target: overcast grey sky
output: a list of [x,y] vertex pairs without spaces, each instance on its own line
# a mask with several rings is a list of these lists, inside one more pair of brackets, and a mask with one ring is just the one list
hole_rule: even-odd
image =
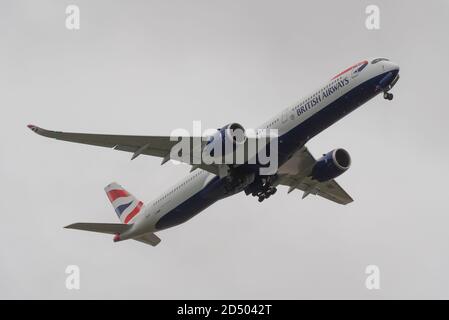
[[[449,298],[449,215],[446,183],[448,176],[447,74],[449,67],[448,23],[449,1],[146,1],[6,1],[0,2],[0,79],[1,133],[0,180],[2,227],[0,246],[0,298],[257,298]],[[241,194],[217,203],[184,225],[158,233],[163,242],[155,248],[131,241],[114,244],[108,235],[65,230],[61,227],[74,222],[118,222],[102,187],[115,180],[146,202],[189,172],[189,166],[160,165],[160,159],[142,156],[131,162],[129,154],[106,149],[60,142],[39,137],[25,127],[29,123],[56,130],[103,133],[165,135],[175,128],[191,128],[193,120],[202,120],[204,126],[215,128],[235,121],[252,128],[307,94],[350,65],[366,57],[386,56],[400,64],[402,77],[394,89],[395,100],[374,99],[313,139],[308,146],[316,156],[340,146],[351,152],[353,167],[337,179],[356,201],[345,207],[311,196],[302,201],[300,192],[288,194],[285,188],[263,203]],[[65,28],[65,7],[71,3],[81,7],[81,30],[72,32]],[[69,292],[65,287],[65,267],[73,263],[81,268],[81,290]],[[372,291],[365,289],[365,266],[377,264],[381,272],[381,289]],[[365,28],[365,8],[369,4],[379,5],[381,30],[369,31]]]

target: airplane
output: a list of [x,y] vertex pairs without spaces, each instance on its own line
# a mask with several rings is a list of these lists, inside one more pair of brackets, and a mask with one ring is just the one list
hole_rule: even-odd
[[[155,247],[161,240],[155,233],[184,223],[217,201],[244,191],[246,195],[255,196],[261,202],[276,193],[278,186],[288,186],[288,193],[298,189],[303,192],[302,199],[311,194],[345,205],[353,201],[349,195],[334,179],[349,169],[351,162],[350,154],[342,148],[335,149],[315,160],[305,145],[312,138],[354,110],[382,92],[385,99],[392,100],[394,96],[390,91],[399,79],[399,65],[385,58],[375,58],[361,61],[340,72],[317,90],[297,103],[281,111],[258,128],[273,128],[278,130],[278,144],[277,148],[278,166],[277,171],[270,175],[261,175],[258,170],[259,164],[220,164],[200,163],[192,165],[192,170],[186,177],[151,202],[145,204],[115,182],[105,187],[105,191],[121,223],[74,223],[64,228],[111,234],[114,242],[133,239]],[[177,142],[169,136],[143,136],[92,134],[52,131],[28,124],[29,129],[42,136],[59,140],[110,148],[133,153],[132,160],[141,155],[155,156],[162,158],[162,165],[171,159],[171,150]],[[239,123],[231,123],[221,128],[211,141],[216,143],[229,142],[234,145],[238,142],[233,134],[239,130],[245,130]]]

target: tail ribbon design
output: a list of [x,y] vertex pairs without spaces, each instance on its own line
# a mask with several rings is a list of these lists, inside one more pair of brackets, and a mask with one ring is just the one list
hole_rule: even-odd
[[114,182],[105,187],[105,191],[115,211],[121,222],[126,224],[130,222],[141,210],[144,202],[140,201],[127,191],[120,185]]

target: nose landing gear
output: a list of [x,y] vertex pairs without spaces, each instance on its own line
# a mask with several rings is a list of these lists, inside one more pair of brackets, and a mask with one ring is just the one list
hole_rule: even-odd
[[[397,75],[395,77],[388,86],[384,87],[384,93],[383,95],[384,99],[391,100],[393,99],[393,94],[389,92],[393,87],[399,79],[399,75],[397,72]],[[383,87],[382,85],[381,87]]]
[[383,99],[392,100],[394,96],[393,95],[393,94],[386,91],[385,90],[383,97],[385,98]]

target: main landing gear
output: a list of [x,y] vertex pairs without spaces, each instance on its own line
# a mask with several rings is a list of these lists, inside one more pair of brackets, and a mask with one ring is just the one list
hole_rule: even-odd
[[252,195],[258,197],[258,201],[261,202],[273,195],[277,192],[277,188],[274,187],[270,185],[264,185],[261,190],[253,192]]
[[258,201],[261,202],[273,195],[277,192],[277,189],[274,185],[277,178],[277,176],[273,175],[275,176],[272,176],[261,178],[256,179],[253,183],[246,188],[244,190],[246,195],[250,195],[250,194],[255,197],[258,197]]
[[385,98],[383,99],[392,100],[394,96],[393,95],[393,94],[386,91],[385,90],[383,97]]

